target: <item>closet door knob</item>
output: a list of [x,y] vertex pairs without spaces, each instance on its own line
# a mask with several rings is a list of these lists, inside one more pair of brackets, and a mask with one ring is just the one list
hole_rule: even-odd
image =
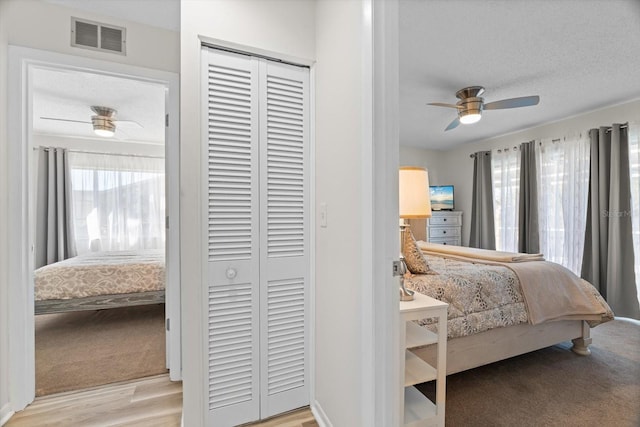
[[229,267],[226,271],[226,277],[229,279],[233,279],[236,277],[237,273],[236,269]]

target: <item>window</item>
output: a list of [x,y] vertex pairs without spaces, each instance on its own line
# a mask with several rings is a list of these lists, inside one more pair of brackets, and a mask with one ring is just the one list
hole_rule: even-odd
[[163,249],[165,245],[165,196],[164,159],[147,157],[71,152],[69,156],[69,165],[71,172],[72,197],[74,230],[78,254],[95,251],[139,250],[144,249]]
[[496,249],[502,251],[518,252],[518,222],[520,175],[520,152],[515,146],[514,149],[492,150],[492,187],[494,199],[494,215],[496,239]]
[[543,140],[537,148],[538,187],[539,213],[540,249],[546,260],[563,265],[579,276],[581,272],[585,236],[589,180],[590,154],[590,142],[587,134],[555,140]]

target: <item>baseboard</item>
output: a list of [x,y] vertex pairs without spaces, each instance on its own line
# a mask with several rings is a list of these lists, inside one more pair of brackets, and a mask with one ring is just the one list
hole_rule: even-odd
[[314,400],[313,404],[311,406],[311,411],[319,427],[333,427],[329,419],[318,402]]
[[14,413],[15,412],[11,410],[11,407],[9,403],[6,403],[0,410],[0,426],[1,426],[8,422],[11,417],[12,417]]

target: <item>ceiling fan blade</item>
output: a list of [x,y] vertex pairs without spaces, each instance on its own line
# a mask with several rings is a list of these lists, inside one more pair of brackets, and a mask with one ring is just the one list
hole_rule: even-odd
[[114,135],[115,139],[123,141],[124,140],[128,140],[130,139],[130,135],[126,132],[122,130],[122,129],[118,127]]
[[539,96],[528,96],[524,97],[505,99],[485,104],[483,110],[489,110],[504,109],[524,107],[536,105],[539,103]]
[[428,103],[427,105],[437,106],[442,107],[453,108],[457,109],[460,107],[454,104],[442,103]]
[[144,127],[139,123],[135,121],[131,120],[113,120],[113,122],[120,126],[131,128],[135,127],[142,128]]
[[457,127],[460,123],[460,121],[458,117],[456,117],[445,129],[445,131],[448,131],[453,129]]
[[82,123],[87,124],[91,124],[91,122],[75,120],[58,118],[46,117],[40,117],[40,119],[47,120],[63,121],[68,122]]

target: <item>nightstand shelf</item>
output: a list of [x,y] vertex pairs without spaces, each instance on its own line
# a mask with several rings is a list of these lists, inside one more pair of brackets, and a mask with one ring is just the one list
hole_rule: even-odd
[[428,425],[424,420],[435,419],[436,415],[436,405],[432,402],[418,390],[414,387],[406,387],[404,393],[404,399],[405,403],[404,412],[404,425],[414,427]]
[[437,373],[436,369],[421,359],[409,350],[405,350],[405,387],[406,387],[434,380],[437,378]]
[[408,349],[434,344],[438,342],[438,335],[435,333],[419,325],[414,322],[406,322],[406,343],[405,347]]
[[[416,292],[413,301],[406,301],[400,302],[401,323],[400,333],[401,345],[401,366],[402,380],[401,404],[400,413],[402,417],[401,425],[414,427],[433,426],[444,426],[445,416],[446,347],[447,333],[447,304]],[[409,349],[426,345],[437,345],[437,364],[433,366],[412,353]],[[435,404],[412,386],[430,381],[436,381],[436,395]],[[437,319],[437,334],[416,324],[413,320],[420,320],[427,318]]]

